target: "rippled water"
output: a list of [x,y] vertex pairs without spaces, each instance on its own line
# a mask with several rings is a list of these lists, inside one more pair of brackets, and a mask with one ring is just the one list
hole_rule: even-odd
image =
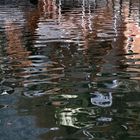
[[84,140],[140,140],[140,59],[140,0],[87,0],[40,0],[38,3],[34,1],[22,1],[15,0],[11,1],[5,0],[1,0],[0,5],[0,140]]

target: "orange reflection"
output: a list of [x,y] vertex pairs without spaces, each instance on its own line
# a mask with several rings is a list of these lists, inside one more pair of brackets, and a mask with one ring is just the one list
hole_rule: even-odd
[[[126,53],[131,54],[133,55],[128,56],[126,57],[134,60],[134,61],[138,59],[140,59],[139,52],[140,54],[140,46],[139,48],[140,44],[140,28],[138,24],[135,20],[135,19],[130,21],[130,19],[128,17],[129,13],[128,9],[130,8],[126,7],[125,12],[125,16],[126,28],[126,32],[125,30],[124,34],[127,38],[125,50],[126,50]],[[140,64],[140,62],[138,61],[136,61],[135,64]]]
[[[19,27],[14,24],[15,23],[6,22],[5,23],[5,27],[6,27],[5,29],[7,37],[8,43],[7,52],[9,55],[12,61],[14,61],[14,60],[19,62],[21,67],[27,66],[31,65],[31,61],[27,61],[27,56],[29,56],[30,52],[29,52],[24,48],[23,47],[22,36],[22,32]],[[20,61],[21,60],[23,61]]]
[[[7,21],[5,23],[5,30],[7,38],[7,53],[10,59],[10,63],[11,63],[10,65],[13,71],[15,71],[23,68],[26,67],[30,66],[32,63],[31,61],[26,58],[29,56],[30,52],[25,49],[23,45],[22,38],[22,34],[23,36],[21,29],[17,26],[15,25],[17,24]],[[14,72],[15,76],[16,76],[20,77],[24,75],[21,73]]]
[[49,18],[55,18],[56,16],[56,12],[57,8],[56,3],[54,0],[41,0],[41,2],[40,0],[38,4],[38,8],[40,12],[40,13],[47,14]]

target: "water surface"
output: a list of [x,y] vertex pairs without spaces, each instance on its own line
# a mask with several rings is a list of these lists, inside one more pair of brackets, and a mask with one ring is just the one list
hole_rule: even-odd
[[0,3],[0,139],[3,140],[68,140],[138,140],[140,139],[140,81],[140,48],[139,50],[140,42],[140,0],[104,0],[100,1],[94,0],[41,0],[35,5],[26,1],[19,3],[16,0],[11,2],[7,1]]

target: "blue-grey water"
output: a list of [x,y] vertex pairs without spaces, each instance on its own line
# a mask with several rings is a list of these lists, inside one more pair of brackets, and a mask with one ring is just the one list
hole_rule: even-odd
[[31,0],[1,0],[0,3],[0,140],[140,140],[140,0],[39,0],[38,2]]

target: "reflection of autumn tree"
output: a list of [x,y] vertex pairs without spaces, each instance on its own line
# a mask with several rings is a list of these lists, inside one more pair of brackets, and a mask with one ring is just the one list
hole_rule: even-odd
[[[10,59],[11,65],[13,70],[21,69],[23,68],[31,65],[31,61],[27,60],[28,55],[29,57],[30,52],[27,51],[23,46],[24,46],[23,43],[22,37],[23,35],[21,29],[17,26],[15,25],[17,24],[7,21],[5,23],[5,29],[7,40],[7,53]],[[18,74],[17,72],[16,74]],[[19,74],[18,76],[20,76]]]
[[[125,42],[125,48],[126,54],[130,54],[128,55],[126,55],[127,62],[128,66],[127,71],[130,73],[131,77],[129,78],[133,79],[138,80],[140,79],[140,75],[139,73],[140,71],[138,66],[140,63],[139,58],[140,60],[140,34],[139,36],[140,32],[139,19],[138,20],[139,16],[140,13],[137,11],[136,13],[135,11],[132,7],[138,8],[137,7],[131,0],[129,2],[129,6],[125,7],[125,11],[124,14],[126,25],[126,29],[124,33],[124,34],[127,39]],[[140,87],[138,86],[140,84],[136,84],[138,85],[135,87],[135,90],[139,90]],[[140,2],[138,1],[136,1],[137,5],[140,5]],[[133,75],[133,73],[138,73],[135,75]],[[132,21],[130,21],[130,18],[132,18]]]
[[37,7],[30,10],[25,13],[27,24],[28,29],[29,33],[31,33],[33,35],[35,31],[38,27],[39,20],[43,19],[41,18],[50,19],[55,19],[57,15],[57,7],[55,1],[51,0],[40,0],[37,5]]
[[[43,15],[44,17],[44,13],[46,13],[50,15],[54,13],[52,12],[56,10],[55,9],[54,1],[46,0],[41,0],[43,1],[39,1],[38,6],[37,8],[33,8],[31,9],[27,8],[27,10],[25,13],[26,23],[24,28],[26,31],[25,33],[22,28],[20,28],[18,24],[14,23],[15,22],[11,20],[5,22],[5,29],[7,37],[8,43],[7,42],[8,47],[7,48],[7,52],[9,56],[11,59],[11,63],[12,67],[16,69],[31,66],[32,62],[31,61],[27,59],[31,52],[27,51],[28,47],[27,50],[25,47],[28,40],[24,42],[24,37],[23,33],[30,36],[34,36],[34,33],[35,31],[38,27],[38,21]],[[30,38],[33,40],[33,37]],[[28,44],[29,48],[31,47]]]

